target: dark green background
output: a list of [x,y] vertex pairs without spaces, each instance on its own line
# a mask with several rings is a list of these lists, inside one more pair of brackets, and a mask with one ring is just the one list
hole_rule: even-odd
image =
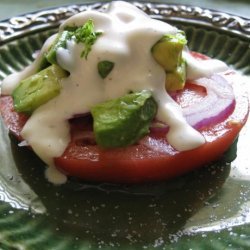
[[[183,250],[218,249],[241,250],[250,249],[250,185],[249,152],[250,125],[248,121],[239,138],[237,157],[231,164],[226,164],[224,160],[220,161],[215,164],[170,181],[153,184],[129,186],[125,186],[102,184],[94,186],[88,183],[79,183],[74,180],[63,186],[58,187],[48,183],[44,177],[44,164],[32,153],[26,148],[19,148],[14,138],[10,139],[1,121],[0,124],[0,249],[55,250],[65,250],[110,249],[136,250],[147,249],[179,249]],[[232,33],[219,30],[207,29],[201,25],[196,27],[189,24],[176,22],[179,26],[185,30],[190,41],[189,48],[224,60],[239,71],[249,75],[250,69],[250,57],[249,38],[241,39]],[[18,71],[32,61],[32,53],[40,48],[46,37],[52,34],[55,30],[44,30],[16,39],[0,47],[0,72],[7,75],[9,65]],[[84,1],[54,0],[49,1],[23,0],[0,0],[0,20],[31,11],[67,4],[84,3]],[[164,2],[173,3],[191,4],[228,12],[248,17],[250,11],[248,1],[197,1],[179,1]],[[232,148],[228,157],[233,157],[236,149]],[[249,76],[245,79],[249,84]]]
[[[92,0],[87,1],[81,0],[39,0],[41,1],[33,0],[0,0],[0,19],[4,19],[24,13],[52,7],[76,3],[76,4],[90,3],[97,2]],[[250,0],[172,0],[166,1],[162,0],[152,0],[151,2],[173,3],[176,4],[185,4],[194,5],[202,7],[215,9],[247,17],[250,17]],[[100,2],[105,2],[101,0]]]

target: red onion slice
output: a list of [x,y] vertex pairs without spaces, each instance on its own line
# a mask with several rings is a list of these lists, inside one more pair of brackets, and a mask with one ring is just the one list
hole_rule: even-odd
[[[223,76],[218,74],[214,74],[209,78],[201,78],[191,83],[199,85],[205,88],[207,94],[202,98],[200,102],[192,104],[184,108],[183,109],[183,114],[190,125],[195,128],[198,129],[204,126],[208,126],[222,121],[226,119],[233,111],[235,107],[235,99],[232,85]],[[162,122],[154,121],[150,127],[150,131],[154,133],[164,132],[168,132],[168,126]],[[171,93],[172,98],[175,99],[175,93]]]
[[70,119],[79,118],[85,117],[91,114],[90,113],[90,112],[85,112],[87,113],[82,113],[74,114],[72,118]]
[[75,143],[76,144],[79,146],[94,145],[96,145],[96,142],[95,138],[94,133],[93,131],[81,131],[75,132],[75,130],[73,136],[72,134],[72,139]]
[[231,114],[234,109],[235,105],[235,99],[232,85],[222,76],[218,74],[214,74],[209,78],[201,78],[193,82],[198,85],[202,86],[206,88],[207,94],[202,100],[201,102],[192,105],[187,107],[183,108],[183,113],[186,118],[188,123],[196,129],[223,121]]
[[[206,90],[206,95],[200,101],[183,108],[183,114],[189,124],[194,128],[198,129],[204,126],[207,127],[210,125],[220,122],[224,120],[233,112],[235,105],[235,99],[232,85],[223,76],[218,74],[214,74],[209,78],[201,78],[191,83],[203,86]],[[80,144],[90,144],[94,145],[96,143],[93,132],[90,127],[90,131],[82,131],[81,126],[78,132],[74,132],[73,140]],[[150,127],[150,131],[154,134],[167,133],[169,128],[166,124],[158,121],[154,121]],[[73,117],[75,118],[80,118],[85,117],[89,115],[89,112],[84,114],[78,114]],[[78,129],[73,130],[77,131]]]
[[165,135],[168,131],[169,127],[164,123],[160,121],[153,121],[150,126],[150,131],[154,133],[165,133]]

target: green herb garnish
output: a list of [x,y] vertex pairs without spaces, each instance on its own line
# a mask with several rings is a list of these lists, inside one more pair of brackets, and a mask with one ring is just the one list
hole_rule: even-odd
[[104,61],[100,61],[98,64],[98,72],[100,76],[104,79],[112,70],[114,66],[114,63],[110,61],[106,61],[106,60]]
[[57,64],[56,53],[59,48],[66,48],[67,42],[68,41],[72,39],[73,39],[78,43],[83,43],[85,47],[81,54],[81,57],[85,57],[86,60],[92,46],[100,35],[103,33],[101,32],[95,32],[94,30],[94,26],[93,22],[90,18],[85,24],[80,27],[74,26],[66,26],[63,31],[59,32],[54,42],[45,55],[45,60],[47,61],[42,61],[40,68],[44,69],[43,68],[47,65],[45,63]]
[[102,33],[103,32],[95,32],[94,29],[94,24],[92,20],[90,18],[83,26],[79,27],[73,32],[77,43],[82,43],[85,45],[85,49],[82,51],[81,56],[82,58],[83,56],[86,60],[88,55],[91,50],[92,45],[94,44],[97,39]]

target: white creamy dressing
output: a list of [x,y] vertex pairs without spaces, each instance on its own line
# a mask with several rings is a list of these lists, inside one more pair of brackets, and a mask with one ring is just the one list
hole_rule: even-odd
[[[180,151],[196,148],[205,142],[203,136],[188,124],[183,116],[181,108],[175,103],[165,90],[165,70],[153,59],[150,49],[165,34],[175,34],[177,29],[163,22],[152,19],[131,4],[123,2],[113,2],[105,13],[91,11],[80,13],[70,18],[61,25],[61,30],[66,26],[80,26],[90,19],[94,22],[95,31],[101,31],[102,35],[96,41],[87,59],[79,57],[84,48],[82,44],[77,44],[72,40],[67,43],[66,49],[60,48],[57,52],[57,60],[60,66],[70,72],[70,76],[62,80],[62,90],[58,96],[36,109],[25,125],[21,133],[23,137],[29,144],[40,158],[50,166],[53,166],[53,158],[62,155],[70,140],[69,127],[67,120],[77,114],[89,112],[91,107],[99,103],[125,95],[130,91],[151,90],[158,105],[157,119],[169,125],[170,128],[166,138],[172,146]],[[186,53],[183,53],[188,65],[188,78],[193,79],[202,76],[207,76],[217,71],[225,70],[226,65],[219,61],[214,65],[208,60],[206,64],[198,62]],[[17,73],[5,79],[2,85],[3,93],[10,94],[15,86],[23,79],[35,72],[40,59],[38,58],[35,62],[21,73]],[[97,63],[104,60],[114,62],[114,68],[104,80],[100,77],[97,70]],[[47,177],[54,182],[55,167],[47,171]],[[51,37],[45,44],[41,54],[48,49],[55,37]],[[66,180],[60,175],[57,184]]]
[[20,72],[16,72],[12,74],[7,76],[3,81],[1,85],[1,94],[4,95],[10,95],[20,82],[22,80],[36,73],[43,58],[43,54],[47,51],[53,42],[56,37],[56,34],[53,35],[47,39],[42,48],[39,54],[33,63]]
[[213,74],[225,71],[229,68],[228,67],[225,63],[221,61],[216,59],[204,60],[198,60],[194,58],[191,54],[185,51],[183,51],[183,57],[187,62],[188,65],[187,70],[187,79],[192,80],[204,77],[208,77],[212,75]]

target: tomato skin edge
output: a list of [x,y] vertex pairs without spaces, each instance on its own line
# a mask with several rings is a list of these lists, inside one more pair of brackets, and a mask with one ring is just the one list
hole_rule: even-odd
[[[71,154],[70,151],[74,150],[74,145],[69,146],[70,150],[65,152],[63,156],[55,159],[55,164],[65,173],[88,181],[126,183],[137,183],[157,181],[169,179],[176,177],[220,159],[221,157],[234,142],[238,136],[240,131],[247,121],[249,110],[249,101],[247,96],[241,92],[236,94],[235,98],[236,102],[234,112],[224,121],[198,130],[202,133],[206,140],[205,144],[193,150],[179,152],[174,150],[167,155],[162,154],[156,159],[153,157],[148,157],[145,159],[135,159],[131,156],[130,160],[120,157],[122,149],[104,153],[98,149],[96,153],[100,159],[87,160],[89,159],[78,159],[74,157],[80,152]],[[102,160],[101,166],[98,160]],[[115,156],[117,152],[119,156]],[[152,156],[155,153],[151,152]]]
[[[162,155],[156,160],[152,157],[145,159],[138,160],[117,158],[115,159],[112,157],[116,154],[111,151],[109,153],[97,150],[96,154],[101,152],[100,160],[102,157],[102,164],[95,159],[91,160],[81,159],[68,155],[67,149],[61,157],[55,158],[55,165],[63,172],[68,175],[76,177],[84,180],[101,182],[134,183],[156,181],[169,179],[178,176],[205,165],[220,158],[223,153],[227,150],[237,137],[241,129],[244,125],[247,119],[248,113],[248,99],[245,97],[237,98],[235,112],[226,120],[222,123],[218,124],[212,128],[207,128],[201,132],[206,137],[207,142],[199,148],[192,150],[180,152],[175,152],[174,155]],[[10,132],[16,136],[18,140],[22,140],[20,132],[28,118],[25,114],[18,114],[14,111],[12,99],[8,95],[0,98],[0,104],[2,116],[5,123],[10,130]],[[74,150],[74,145],[67,146],[71,151]],[[234,121],[236,116],[237,122]]]
[[0,99],[0,113],[3,119],[5,125],[16,138],[20,141],[22,141],[23,140],[21,136],[21,131],[23,127],[27,121],[28,120],[28,116],[26,114],[22,113],[17,113],[14,109],[13,100],[11,96],[1,96]]
[[116,159],[115,164],[110,157],[103,160],[101,164],[97,161],[81,160],[76,159],[67,157],[67,153],[63,156],[55,159],[55,163],[64,173],[68,174],[69,167],[70,165],[70,175],[89,181],[123,183],[139,183],[165,180],[176,177],[203,166],[219,159],[223,153],[227,150],[237,137],[242,126],[238,124],[233,124],[224,128],[223,135],[211,142],[207,142],[199,148],[187,151],[179,152],[173,156],[167,155],[164,157],[160,157],[156,160],[152,158],[130,161],[132,160]]

